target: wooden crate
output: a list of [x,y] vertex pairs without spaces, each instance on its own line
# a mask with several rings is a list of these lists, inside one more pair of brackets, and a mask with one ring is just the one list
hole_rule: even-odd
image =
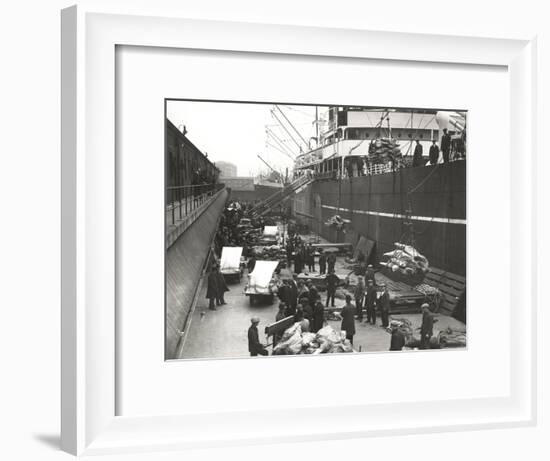
[[441,293],[443,300],[438,312],[447,315],[452,315],[458,302],[465,296],[466,284],[466,278],[462,276],[433,267],[430,267],[430,271],[425,275],[424,283],[425,283],[438,289]]

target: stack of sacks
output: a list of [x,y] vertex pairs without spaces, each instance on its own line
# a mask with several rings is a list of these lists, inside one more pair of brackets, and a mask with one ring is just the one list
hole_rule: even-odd
[[308,332],[303,332],[300,323],[298,322],[286,330],[283,335],[280,342],[276,345],[273,351],[273,355],[286,355],[309,354],[317,355],[323,353],[337,353],[354,352],[349,340],[345,339],[345,332],[337,333],[331,326],[327,326],[319,330],[317,334]]
[[449,326],[447,329],[440,331],[438,338],[440,344],[442,348],[447,347],[466,347],[466,329],[453,329]]
[[386,163],[390,161],[394,162],[402,156],[400,148],[398,143],[394,139],[388,138],[378,138],[380,139],[373,140],[369,146],[369,160],[374,163]]
[[403,275],[412,276],[418,274],[426,274],[429,269],[429,265],[428,260],[410,245],[404,245],[399,243],[395,243],[395,250],[386,253],[383,255],[389,257],[388,261],[381,263],[393,272],[400,271]]

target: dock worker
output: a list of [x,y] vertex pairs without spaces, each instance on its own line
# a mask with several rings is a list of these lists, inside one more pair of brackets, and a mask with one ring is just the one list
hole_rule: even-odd
[[434,165],[437,164],[439,157],[439,148],[437,144],[435,139],[433,140],[432,141],[432,145],[430,146],[429,153],[429,158],[430,164]]
[[[283,302],[282,301],[279,305],[279,309],[277,315],[276,313],[275,321],[278,322],[282,320],[287,317],[286,311],[287,309],[287,305]],[[280,340],[283,334],[282,330],[281,332],[273,334],[273,347],[275,347]]]
[[334,272],[336,260],[336,257],[333,252],[328,257],[327,259],[328,269],[329,274],[331,271]]
[[254,254],[252,254],[252,255],[249,259],[247,265],[248,272],[249,274],[252,273],[255,267],[256,263],[256,259]]
[[257,355],[267,356],[268,352],[265,348],[265,346],[261,344],[259,340],[258,325],[260,321],[259,317],[255,316],[251,318],[251,325],[248,330],[248,345],[249,351],[251,356],[259,356]]
[[355,334],[355,317],[356,308],[351,302],[351,296],[346,294],[346,304],[342,310],[341,315],[342,317],[341,330],[346,332],[346,337],[350,342],[353,346],[353,337]]
[[433,324],[438,320],[434,318],[434,314],[429,310],[429,304],[425,303],[421,306],[422,311],[422,315],[421,336],[421,340],[420,349],[430,349],[430,341],[433,334]]
[[280,301],[288,305],[290,304],[290,289],[289,284],[287,280],[283,280],[282,285],[278,288],[277,295]]
[[419,139],[416,139],[416,145],[414,150],[412,167],[413,166],[414,167],[422,166],[423,161],[422,156],[423,158],[423,147],[420,143]]
[[319,270],[321,275],[325,275],[326,274],[327,264],[327,258],[322,249],[319,249],[320,254],[319,259]]
[[217,278],[216,283],[217,281],[217,293],[216,302],[218,306],[225,305],[226,303],[224,297],[225,292],[229,290],[219,266],[217,266],[215,272]]
[[367,285],[365,297],[365,302],[367,313],[367,323],[374,325],[376,325],[376,308],[377,292],[372,279],[367,280]]
[[400,330],[397,325],[392,325],[391,332],[390,349],[388,350],[393,351],[401,351],[405,345],[405,338],[403,334]]
[[382,327],[387,328],[389,325],[389,318],[390,300],[390,296],[388,288],[386,284],[382,284],[383,289],[383,293],[377,300],[377,305],[378,305],[382,322]]
[[373,281],[373,285],[376,286],[375,271],[372,264],[369,264],[367,267],[365,275],[365,278],[368,282],[368,280],[372,280]]
[[354,294],[356,309],[356,314],[359,321],[362,321],[363,317],[363,305],[366,287],[365,286],[364,281],[362,276],[358,276],[357,284],[354,290]]
[[209,310],[216,310],[215,304],[218,299],[218,277],[216,271],[216,265],[213,265],[211,270],[208,275],[207,284],[207,288],[206,297],[209,301]]
[[325,320],[324,315],[324,307],[322,302],[318,301],[315,305],[313,312],[313,321],[311,327],[312,332],[316,333],[323,328]]
[[331,302],[331,307],[335,307],[335,298],[336,288],[340,280],[338,276],[334,273],[334,269],[326,275],[325,280],[327,290],[326,307],[330,306],[329,305],[329,299]]
[[307,265],[310,272],[314,272],[315,270],[315,251],[312,246],[310,242],[305,250],[306,260]]
[[450,159],[451,139],[450,133],[449,135],[447,128],[443,129],[443,133],[444,133],[441,140],[441,150],[443,158],[443,163],[448,163]]
[[294,272],[292,280],[288,280],[289,292],[289,307],[295,312],[297,304],[298,298],[298,287],[296,282],[297,276],[296,272],[295,274]]

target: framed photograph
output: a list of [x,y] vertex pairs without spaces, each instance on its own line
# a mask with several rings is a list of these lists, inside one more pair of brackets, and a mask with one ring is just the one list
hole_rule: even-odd
[[536,48],[531,38],[481,38],[196,20],[177,17],[131,16],[78,5],[62,12],[62,446],[72,454],[105,454],[342,438],[534,425],[535,419],[535,188]]

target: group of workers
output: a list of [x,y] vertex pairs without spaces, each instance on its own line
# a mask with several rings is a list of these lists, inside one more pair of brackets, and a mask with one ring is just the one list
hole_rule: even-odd
[[[465,157],[465,130],[460,137],[453,140],[447,129],[443,129],[443,133],[441,141],[441,146],[439,147],[435,139],[433,140],[429,150],[428,160],[431,165],[434,165],[438,163],[441,154],[443,163],[447,163],[455,159],[457,160]],[[423,153],[423,147],[421,144],[419,139],[415,139],[416,144],[413,155],[412,167],[424,166]]]

